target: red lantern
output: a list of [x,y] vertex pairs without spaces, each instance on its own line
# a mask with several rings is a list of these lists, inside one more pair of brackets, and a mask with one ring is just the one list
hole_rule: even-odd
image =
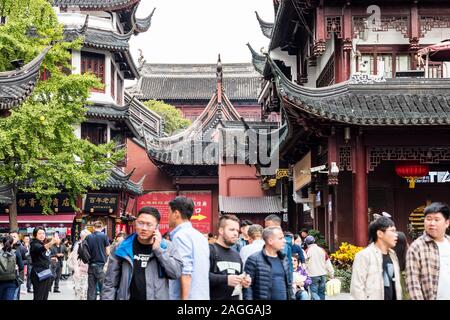
[[408,180],[409,180],[409,188],[414,188],[416,180],[429,174],[429,166],[425,164],[421,164],[416,162],[401,162],[396,165],[395,170],[397,174],[398,175]]

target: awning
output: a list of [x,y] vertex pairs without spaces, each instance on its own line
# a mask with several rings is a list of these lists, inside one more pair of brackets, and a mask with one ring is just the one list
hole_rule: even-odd
[[[19,224],[31,224],[35,225],[40,224],[59,224],[72,225],[75,215],[76,214],[54,215],[44,215],[18,215],[17,218]],[[0,217],[0,224],[9,224],[9,217],[10,216],[6,215]]]
[[280,197],[276,196],[256,197],[233,197],[219,196],[219,211],[222,213],[230,213],[234,214],[245,213],[263,214],[274,213],[279,213],[283,211]]
[[418,56],[423,59],[425,59],[428,54],[430,62],[431,61],[450,61],[450,40],[446,40],[442,42],[434,45],[429,46],[418,51]]

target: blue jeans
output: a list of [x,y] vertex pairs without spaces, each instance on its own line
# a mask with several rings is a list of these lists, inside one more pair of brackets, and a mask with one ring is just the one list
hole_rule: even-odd
[[323,275],[321,276],[311,277],[312,281],[312,283],[310,287],[311,296],[312,300],[325,300],[326,281],[326,277],[327,276]]
[[310,298],[308,292],[305,290],[300,290],[296,292],[295,296],[296,300],[310,300]]
[[4,281],[0,282],[0,300],[15,300],[16,285],[15,281]]

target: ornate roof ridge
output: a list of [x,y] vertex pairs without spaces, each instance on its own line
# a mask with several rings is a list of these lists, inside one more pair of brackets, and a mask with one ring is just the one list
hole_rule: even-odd
[[99,10],[103,11],[107,10],[116,11],[128,8],[139,3],[142,0],[53,0],[53,6],[62,7],[78,7],[85,10]]

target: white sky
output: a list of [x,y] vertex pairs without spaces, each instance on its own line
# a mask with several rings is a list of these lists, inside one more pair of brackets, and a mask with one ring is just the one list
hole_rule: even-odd
[[256,10],[262,19],[273,23],[274,17],[273,0],[141,0],[137,14],[138,18],[146,16],[156,7],[151,26],[147,32],[133,37],[130,41],[131,52],[136,62],[139,56],[138,49],[142,49],[146,63],[217,63],[217,54],[221,54],[222,63],[243,62],[251,62],[251,55],[246,45],[248,41],[258,53],[261,47],[267,48],[269,41],[262,33],[254,12]]

